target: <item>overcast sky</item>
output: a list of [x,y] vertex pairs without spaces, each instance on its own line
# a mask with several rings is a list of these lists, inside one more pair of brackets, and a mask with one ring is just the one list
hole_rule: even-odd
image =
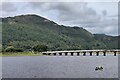
[[118,2],[90,2],[83,1],[79,2],[4,2],[0,5],[2,5],[2,8],[0,8],[1,13],[2,11],[2,15],[0,15],[0,17],[4,17],[20,15],[27,14],[36,14],[40,16],[42,16],[56,22],[57,23],[61,25],[72,26],[77,26],[82,27],[86,29],[92,33],[106,34],[109,35],[118,35]]

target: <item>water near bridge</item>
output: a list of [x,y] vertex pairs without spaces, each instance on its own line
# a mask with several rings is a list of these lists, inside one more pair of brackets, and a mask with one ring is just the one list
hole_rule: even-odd
[[[114,56],[109,54],[110,55],[104,56],[33,56],[15,57],[4,57],[2,58],[3,62],[2,68],[3,72],[3,78],[118,78],[118,56]],[[95,71],[95,67],[98,66],[103,66],[103,71]]]

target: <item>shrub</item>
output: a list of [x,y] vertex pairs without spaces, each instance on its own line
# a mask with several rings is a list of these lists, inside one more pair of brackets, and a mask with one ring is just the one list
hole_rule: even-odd
[[23,52],[23,49],[19,48],[15,48],[15,52]]
[[8,52],[23,52],[23,49],[17,48],[12,47],[14,46],[9,46],[3,51]]
[[13,46],[9,46],[3,51],[8,52],[15,52],[15,50]]
[[33,50],[38,52],[47,51],[48,47],[45,45],[37,45],[33,47]]

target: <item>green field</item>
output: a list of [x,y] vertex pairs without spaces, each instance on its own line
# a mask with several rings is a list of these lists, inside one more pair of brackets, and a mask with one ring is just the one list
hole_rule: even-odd
[[2,52],[4,53],[0,53],[0,56],[4,56],[2,57],[7,56],[41,56],[43,54],[36,52],[13,52],[15,53],[7,52]]

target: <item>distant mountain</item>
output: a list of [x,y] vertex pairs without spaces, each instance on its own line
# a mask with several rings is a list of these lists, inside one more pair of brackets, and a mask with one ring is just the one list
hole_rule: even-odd
[[45,18],[41,17],[37,15],[32,15],[32,14],[30,15],[23,15],[12,17],[2,18],[2,41],[3,49],[10,45],[11,45],[18,48],[22,48],[25,50],[31,50],[31,48],[35,45],[39,44],[43,44],[48,46],[49,50],[71,50],[76,49],[74,50],[81,49],[118,49],[118,38],[120,37],[116,36],[116,37],[104,35],[102,34],[93,34],[84,29],[85,28],[79,27],[71,27],[62,25],[58,25],[58,24]]

